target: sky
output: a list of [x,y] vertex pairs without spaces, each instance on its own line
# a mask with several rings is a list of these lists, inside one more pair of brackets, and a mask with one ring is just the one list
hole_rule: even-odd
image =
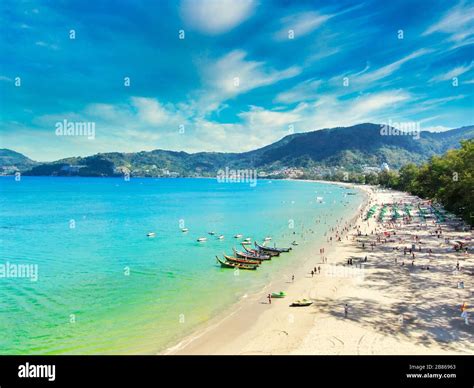
[[[131,152],[164,149],[191,152],[210,151],[241,152],[265,146],[289,134],[368,122],[381,123],[417,122],[422,130],[439,131],[473,124],[474,50],[474,3],[467,1],[297,1],[281,0],[81,1],[19,1],[2,0],[0,8],[0,147],[13,149],[39,161],[48,161],[71,156],[84,156],[102,152]],[[93,124],[93,136],[60,136],[56,128],[65,121],[70,125]]]

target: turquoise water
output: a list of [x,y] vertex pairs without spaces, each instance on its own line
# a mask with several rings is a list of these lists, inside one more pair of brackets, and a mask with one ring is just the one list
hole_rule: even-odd
[[[361,195],[347,196],[347,189],[331,185],[309,182],[259,180],[255,187],[242,183],[220,183],[212,179],[148,179],[80,178],[24,177],[18,182],[12,177],[1,177],[0,182],[0,264],[37,264],[38,281],[27,278],[0,277],[0,354],[94,354],[155,353],[180,338],[245,294],[257,290],[277,273],[298,259],[298,251],[311,241],[323,238],[323,233],[339,218],[353,212],[361,202]],[[260,241],[268,234],[278,246],[289,246],[294,239],[301,244],[290,253],[265,264],[256,271],[234,271],[216,266],[215,255],[232,252],[238,241],[232,237],[238,233]],[[224,241],[208,234],[209,230],[225,235]],[[208,237],[207,243],[196,243],[197,237]],[[146,238],[147,232],[156,232],[156,238]],[[316,196],[324,197],[324,203],[317,203]],[[186,234],[180,231],[183,226],[190,229]]]

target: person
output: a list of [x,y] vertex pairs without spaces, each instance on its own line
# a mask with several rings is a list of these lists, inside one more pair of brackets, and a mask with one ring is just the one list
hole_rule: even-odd
[[320,274],[321,267],[319,265],[318,268],[318,273]]
[[457,261],[456,267],[456,271],[457,269],[459,271],[460,268],[459,261]]
[[348,315],[348,304],[346,303],[344,307],[344,315],[346,319]]
[[268,297],[269,304],[271,304],[272,303],[271,298],[271,294],[268,294],[267,299]]
[[312,269],[311,274],[313,278],[314,276],[314,271]]
[[294,282],[295,277],[296,276],[292,275],[292,282]]

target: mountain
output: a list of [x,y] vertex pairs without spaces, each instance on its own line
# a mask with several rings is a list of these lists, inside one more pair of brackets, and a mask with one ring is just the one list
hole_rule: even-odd
[[29,170],[39,164],[24,155],[20,153],[7,149],[0,149],[0,174],[13,174],[18,171],[22,171]]
[[302,167],[314,165],[339,166],[349,169],[357,169],[365,165],[373,165],[377,166],[384,162],[395,168],[399,168],[408,162],[419,163],[434,155],[443,153],[448,149],[459,147],[460,140],[474,138],[474,126],[459,128],[444,132],[434,133],[425,131],[420,133],[419,137],[405,134],[393,135],[387,135],[381,134],[381,125],[368,123],[347,127],[340,127],[290,135],[275,143],[263,148],[247,153],[249,157],[255,161],[257,166],[280,165]]
[[388,134],[383,132],[380,125],[367,123],[348,127],[339,127],[289,135],[274,143],[259,149],[242,153],[224,153],[204,152],[191,154],[184,152],[157,150],[147,152],[127,153],[114,152],[97,154],[92,156],[67,158],[50,163],[41,164],[27,169],[25,175],[94,176],[120,176],[127,172],[134,176],[215,176],[218,170],[226,168],[232,169],[253,168],[257,169],[261,175],[288,176],[288,170],[295,169],[306,174],[323,174],[342,169],[352,172],[358,172],[368,168],[376,169],[383,163],[387,163],[390,167],[396,169],[409,162],[420,163],[428,160],[431,156],[443,154],[446,150],[459,147],[461,140],[474,138],[474,126],[469,126],[438,133],[424,132],[415,134],[397,133],[394,128],[389,128]]

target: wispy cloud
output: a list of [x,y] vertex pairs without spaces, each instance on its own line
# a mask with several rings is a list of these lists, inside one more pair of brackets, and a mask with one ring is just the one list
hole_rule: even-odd
[[252,15],[257,4],[255,0],[183,0],[181,3],[181,15],[187,26],[195,29],[203,33],[211,35],[215,35],[227,32],[240,24]]
[[282,103],[291,103],[312,100],[316,99],[318,89],[321,85],[322,81],[318,79],[308,79],[298,84],[292,88],[286,91],[279,93],[275,98],[275,102]]
[[37,45],[37,46],[47,48],[53,50],[57,50],[60,48],[57,45],[49,43],[42,41],[38,41],[34,43]]
[[443,74],[438,75],[432,78],[430,81],[435,82],[437,82],[451,80],[455,77],[458,77],[474,68],[474,61],[473,61],[468,65],[462,65],[458,66],[447,72]]
[[259,87],[271,85],[285,79],[291,78],[299,74],[302,70],[298,67],[294,66],[281,70],[276,70],[268,67],[265,62],[248,60],[246,51],[236,50],[229,53],[212,63],[206,63],[203,67],[203,75],[206,88],[205,94],[211,96],[215,99],[222,101],[235,96]]
[[451,41],[460,42],[466,40],[474,35],[474,3],[462,1],[454,7],[444,14],[442,18],[425,30],[424,35],[429,35],[438,32],[449,34],[449,38]]
[[404,64],[414,59],[424,55],[429,54],[432,50],[423,48],[416,51],[398,60],[387,65],[381,67],[372,71],[364,71],[363,74],[356,74],[355,78],[358,83],[366,85],[375,81],[377,81],[389,76],[396,72]]
[[281,28],[275,35],[276,40],[283,40],[288,39],[290,31],[292,31],[292,39],[296,39],[304,36],[312,32],[332,17],[332,15],[326,15],[318,13],[319,12],[310,11],[308,12],[303,12],[286,17],[281,20]]

